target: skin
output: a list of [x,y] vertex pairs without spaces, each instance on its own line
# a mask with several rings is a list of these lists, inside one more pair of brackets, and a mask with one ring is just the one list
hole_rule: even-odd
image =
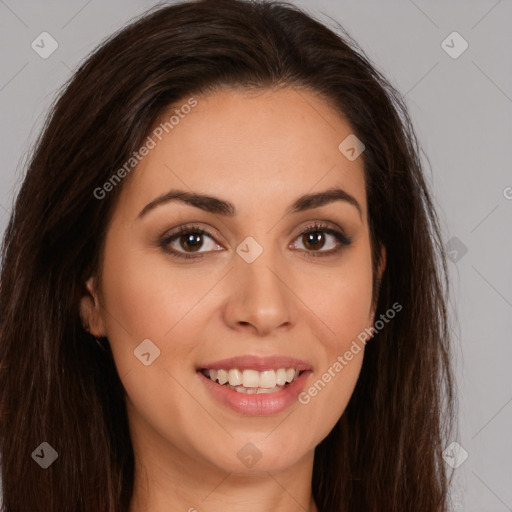
[[[360,351],[307,405],[296,402],[282,413],[263,416],[241,415],[214,400],[195,372],[200,365],[239,355],[287,355],[308,361],[313,369],[306,384],[306,390],[349,349],[358,334],[373,324],[371,255],[362,157],[350,162],[337,147],[352,131],[348,123],[324,101],[307,92],[286,88],[253,93],[241,90],[224,90],[197,98],[198,104],[145,158],[126,180],[107,232],[102,276],[93,276],[86,282],[89,293],[82,298],[81,313],[95,335],[108,337],[127,397],[126,401],[136,461],[135,491],[130,512],[209,511],[316,511],[311,488],[314,449],[331,430],[344,411],[359,376],[364,350]],[[175,201],[160,206],[138,219],[139,212],[155,198],[173,189],[200,192],[232,202],[238,215],[227,217]],[[211,232],[213,239],[204,234],[199,259],[172,258],[157,242],[172,229],[192,222]],[[337,201],[299,213],[285,214],[287,208],[301,195],[322,191],[338,185],[358,200],[362,213],[346,201]],[[324,232],[325,242],[309,242],[301,232],[320,220],[352,237],[352,244],[328,256],[313,256],[339,246],[334,236]],[[236,253],[236,247],[249,235],[263,247],[263,253],[250,265]],[[134,357],[134,349],[148,337],[162,351],[149,367]],[[242,464],[236,453],[250,441],[257,447],[262,457],[251,469]],[[177,237],[171,247],[182,253],[197,254]]]

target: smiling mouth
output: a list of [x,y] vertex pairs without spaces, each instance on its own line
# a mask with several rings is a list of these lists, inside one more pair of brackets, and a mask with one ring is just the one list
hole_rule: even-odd
[[268,394],[278,392],[284,389],[305,371],[293,368],[286,368],[272,369],[261,371],[250,369],[241,370],[236,367],[231,369],[200,369],[201,373],[217,384],[240,393],[251,394]]

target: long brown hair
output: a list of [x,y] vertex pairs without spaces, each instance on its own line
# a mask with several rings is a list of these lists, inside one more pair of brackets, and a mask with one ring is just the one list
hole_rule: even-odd
[[[99,344],[83,329],[79,315],[79,301],[86,278],[100,271],[103,240],[123,182],[99,200],[93,192],[104,185],[141,145],[163,110],[185,98],[227,87],[262,89],[285,86],[318,94],[345,117],[366,148],[363,155],[374,272],[378,269],[381,245],[388,251],[386,269],[379,284],[374,280],[377,319],[397,301],[404,309],[367,344],[360,378],[344,414],[314,452],[313,493],[320,512],[365,511],[446,511],[449,477],[440,453],[453,424],[455,403],[446,310],[448,283],[439,227],[420,160],[420,150],[404,101],[342,28],[331,29],[286,2],[250,2],[239,0],[202,1],[155,7],[101,44],[74,74],[53,107],[32,155],[4,237],[0,289],[0,444],[5,511],[123,512],[129,509],[134,480],[134,460],[124,400],[126,396],[107,343]],[[45,441],[58,452],[58,460],[45,470],[35,463],[31,454]]]

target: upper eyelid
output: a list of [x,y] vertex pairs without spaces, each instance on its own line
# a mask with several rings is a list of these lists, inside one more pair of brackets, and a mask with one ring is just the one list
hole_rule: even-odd
[[[194,223],[181,225],[167,231],[161,236],[165,237],[174,236],[182,231],[187,232],[200,231],[213,237],[216,236],[217,230],[200,226],[199,223]],[[310,224],[305,225],[299,229],[297,236],[310,229],[317,227],[323,229],[330,229],[345,234],[345,230],[331,221],[316,219]]]
[[[338,226],[334,227],[332,221],[316,220],[312,224],[306,225],[302,227],[293,239],[294,240],[305,232],[306,232],[316,229],[320,231],[324,231],[333,236],[337,233],[346,238],[350,242],[352,241],[351,237],[345,234],[345,230]],[[217,244],[221,245],[214,233],[211,233],[209,229],[200,226],[195,223],[184,225],[169,231],[163,235],[162,240],[170,244],[169,240],[174,238],[183,233],[198,232],[207,235]],[[329,233],[330,230],[334,233]]]

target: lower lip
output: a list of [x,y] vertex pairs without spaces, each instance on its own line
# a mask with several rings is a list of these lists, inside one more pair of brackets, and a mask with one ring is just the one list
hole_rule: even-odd
[[294,403],[305,386],[305,382],[311,372],[307,371],[302,372],[293,382],[285,386],[282,390],[271,393],[261,394],[248,394],[232,390],[223,385],[214,382],[198,370],[198,374],[215,399],[238,413],[248,415],[269,415],[278,413],[286,409]]

